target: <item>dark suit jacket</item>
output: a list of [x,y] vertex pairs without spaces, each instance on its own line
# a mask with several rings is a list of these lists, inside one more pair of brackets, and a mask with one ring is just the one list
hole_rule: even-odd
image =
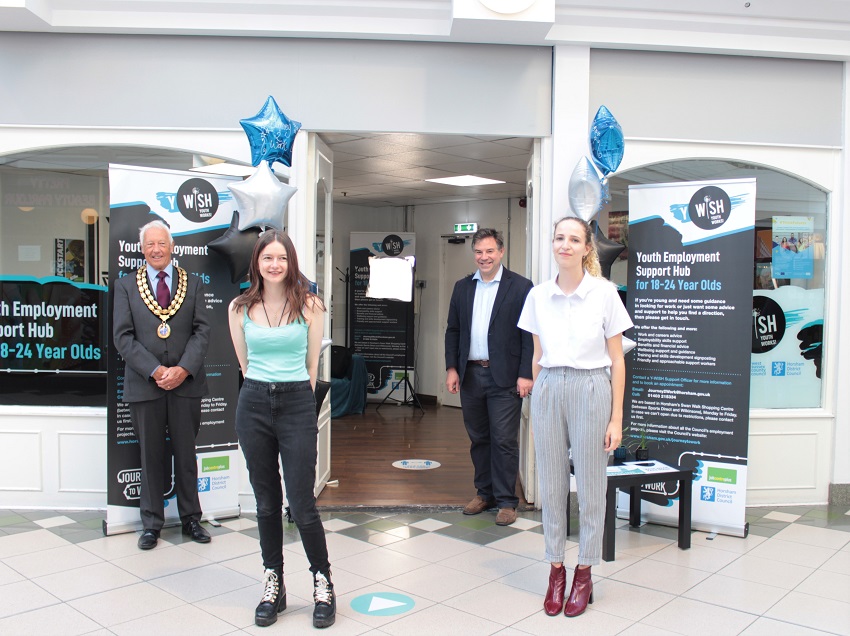
[[[140,297],[134,272],[116,280],[114,288],[113,311],[113,344],[125,361],[124,387],[123,400],[127,402],[141,402],[163,397],[165,393],[149,375],[159,365],[184,367],[190,375],[173,392],[181,397],[201,397],[207,393],[207,388],[204,364],[209,342],[210,328],[208,315],[204,302],[204,285],[198,277],[192,275],[188,276],[186,297],[180,309],[167,321],[171,328],[171,334],[166,340],[157,336],[157,328],[162,322],[147,307]],[[172,297],[177,283],[172,280]],[[178,276],[175,268],[173,280]]]
[[[496,385],[507,388],[515,385],[519,377],[532,379],[533,340],[530,333],[518,328],[517,324],[527,295],[534,285],[531,281],[504,268],[491,315],[488,337],[488,345],[491,372]],[[445,340],[446,369],[456,368],[462,384],[469,355],[473,307],[477,282],[470,275],[456,282],[450,303]]]

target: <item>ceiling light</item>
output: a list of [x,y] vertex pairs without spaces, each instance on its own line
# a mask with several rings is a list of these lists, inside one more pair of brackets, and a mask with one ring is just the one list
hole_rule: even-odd
[[99,215],[97,211],[93,208],[87,208],[82,210],[81,214],[81,218],[82,222],[88,225],[93,225],[97,220]]
[[431,179],[427,179],[426,181],[443,184],[464,187],[481,185],[498,184],[506,183],[502,181],[484,178],[471,175],[463,175],[454,177]]

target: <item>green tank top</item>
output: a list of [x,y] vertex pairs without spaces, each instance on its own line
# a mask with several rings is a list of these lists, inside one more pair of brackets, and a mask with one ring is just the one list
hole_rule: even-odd
[[306,367],[306,357],[308,338],[308,325],[303,319],[278,327],[260,327],[249,318],[247,308],[243,312],[243,325],[247,347],[248,367],[245,377],[264,382],[289,382],[309,380],[309,374]]

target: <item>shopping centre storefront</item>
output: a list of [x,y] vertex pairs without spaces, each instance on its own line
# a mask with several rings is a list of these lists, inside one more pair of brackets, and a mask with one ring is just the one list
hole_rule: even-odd
[[[752,270],[740,273],[759,285],[803,288],[821,304],[823,337],[819,382],[782,399],[766,377],[751,398],[748,504],[820,502],[847,496],[850,488],[850,411],[842,387],[850,376],[850,363],[840,357],[842,331],[849,334],[850,302],[840,283],[850,264],[842,249],[849,231],[843,219],[847,186],[847,67],[843,62],[608,50],[562,45],[532,47],[436,43],[20,34],[0,37],[0,79],[23,98],[0,103],[0,270],[4,307],[15,307],[6,292],[59,276],[85,291],[96,316],[80,317],[79,330],[16,364],[8,347],[0,364],[4,377],[0,393],[0,506],[69,508],[105,506],[106,368],[79,352],[108,349],[108,182],[104,168],[108,162],[181,169],[193,168],[202,154],[247,162],[247,147],[237,123],[270,93],[310,131],[454,133],[538,138],[535,204],[528,217],[528,273],[537,283],[552,275],[548,228],[567,208],[567,178],[586,149],[587,124],[600,103],[614,111],[626,134],[626,157],[611,182],[612,201],[600,215],[601,225],[628,211],[628,184],[748,177],[757,178],[756,230],[772,230],[778,220],[805,218],[813,255],[813,274],[804,278],[763,276],[770,258],[754,249]],[[438,395],[439,359],[427,352],[418,369],[421,393]],[[433,306],[422,315],[423,339],[437,340],[440,321]],[[416,223],[417,246],[436,240],[452,228],[432,228]]]

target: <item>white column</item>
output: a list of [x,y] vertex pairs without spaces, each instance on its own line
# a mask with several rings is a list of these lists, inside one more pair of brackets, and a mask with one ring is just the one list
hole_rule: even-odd
[[[839,290],[828,300],[838,305],[837,318],[839,322],[827,331],[833,335],[833,340],[823,352],[827,364],[829,356],[835,356],[835,372],[832,388],[835,398],[834,410],[835,416],[835,429],[832,447],[833,457],[833,469],[830,483],[850,487],[850,455],[847,451],[850,445],[850,358],[847,354],[850,349],[850,294],[846,293],[850,282],[850,260],[847,255],[846,246],[850,245],[850,223],[847,218],[850,188],[850,160],[847,155],[850,148],[850,64],[844,62],[843,147],[830,203],[830,232],[827,249],[837,251],[840,264],[828,276],[837,279],[837,285],[828,285],[832,291]],[[824,407],[829,410],[833,405],[825,402]],[[830,391],[825,391],[825,399],[829,399]],[[825,370],[833,365],[824,364]]]
[[552,122],[552,136],[542,139],[541,204],[539,214],[533,222],[533,230],[536,235],[537,283],[547,280],[555,275],[556,271],[551,249],[553,222],[569,214],[568,183],[573,170],[580,159],[589,153],[588,135],[590,119],[589,93],[590,69],[590,47],[555,45],[553,53]]
[[316,195],[315,191],[316,175],[315,163],[316,159],[314,138],[316,134],[302,130],[296,136],[293,148],[290,185],[299,189],[289,201],[286,216],[287,231],[294,244],[302,273],[312,281],[315,277],[315,207]]

